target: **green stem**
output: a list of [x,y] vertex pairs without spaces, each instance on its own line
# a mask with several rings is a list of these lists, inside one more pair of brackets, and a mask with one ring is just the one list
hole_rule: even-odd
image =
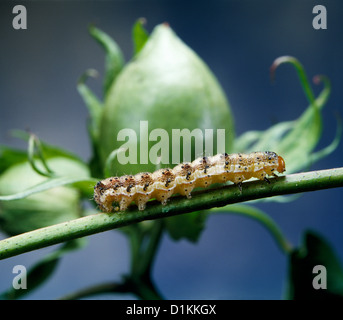
[[176,197],[170,200],[166,207],[156,203],[149,203],[147,209],[143,211],[139,211],[135,208],[131,208],[127,212],[107,214],[101,213],[84,217],[32,231],[12,237],[0,241],[0,259],[3,259],[34,250],[73,239],[90,235],[108,230],[125,226],[145,220],[151,220],[216,207],[221,207],[230,204],[280,195],[291,194],[338,187],[343,187],[343,168],[333,169],[294,174],[269,180],[270,184],[263,181],[255,181],[243,183],[243,190],[241,194],[237,186],[224,186],[218,189],[205,190],[201,192],[194,193],[193,197],[189,200],[182,197]]
[[152,264],[154,260],[158,247],[159,246],[163,228],[163,224],[161,220],[155,220],[152,225],[149,234],[148,232],[149,236],[148,243],[145,249],[141,252],[140,259],[140,273],[143,277],[151,279],[150,278]]
[[139,297],[139,298],[152,300],[163,299],[156,288],[154,283],[151,278],[151,270],[162,232],[162,221],[157,220],[155,221],[151,221],[149,225],[135,224],[127,227],[126,231],[129,237],[131,248],[131,270],[127,278],[128,283],[130,283],[131,291]]
[[155,287],[154,283],[149,279],[145,279],[145,278],[140,277],[138,278],[128,278],[128,283],[130,284],[131,292],[137,296],[139,298],[145,300],[162,300],[164,299],[160,294]]
[[139,273],[138,271],[140,263],[140,255],[141,245],[143,241],[143,234],[139,224],[136,224],[129,226],[126,231],[127,235],[128,233],[128,238],[130,242],[131,262],[131,267],[130,274],[132,275],[136,275]]

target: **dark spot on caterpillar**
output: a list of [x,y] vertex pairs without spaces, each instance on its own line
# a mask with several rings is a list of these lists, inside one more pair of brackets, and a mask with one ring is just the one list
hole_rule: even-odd
[[169,183],[170,185],[171,179],[167,179],[166,184],[165,182],[165,187],[168,187]]

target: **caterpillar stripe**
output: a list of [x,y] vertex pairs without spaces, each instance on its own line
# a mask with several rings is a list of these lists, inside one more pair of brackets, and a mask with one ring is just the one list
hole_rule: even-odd
[[152,173],[139,173],[135,175],[127,175],[120,177],[111,177],[98,182],[94,188],[94,199],[102,211],[106,212],[121,211],[125,211],[134,201],[139,210],[144,210],[148,201],[154,198],[165,205],[170,197],[175,194],[179,194],[191,199],[191,193],[194,188],[201,187],[206,187],[215,183],[223,183],[230,181],[242,188],[241,182],[253,178],[269,181],[266,177],[272,175],[276,176],[275,171],[282,173],[285,171],[285,160],[274,152],[266,151],[264,152],[255,152],[248,154],[239,153],[230,155],[226,154],[220,154],[210,157],[202,157],[195,160],[191,163],[181,163],[172,169],[166,168],[158,170]]

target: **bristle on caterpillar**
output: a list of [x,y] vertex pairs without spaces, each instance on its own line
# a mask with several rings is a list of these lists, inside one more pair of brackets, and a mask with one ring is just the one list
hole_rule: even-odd
[[148,201],[154,198],[165,205],[170,197],[175,194],[179,194],[191,199],[191,193],[194,188],[201,187],[207,187],[215,183],[223,183],[230,181],[242,188],[242,182],[251,178],[255,178],[269,182],[267,177],[272,175],[276,176],[275,172],[283,173],[285,170],[285,160],[274,152],[266,151],[264,152],[255,152],[248,154],[239,153],[230,155],[226,154],[220,154],[210,157],[202,157],[195,160],[191,163],[182,163],[176,166],[172,169],[166,168],[158,170],[152,173],[139,173],[135,175],[128,175],[120,177],[111,177],[98,182],[94,188],[94,199],[102,211],[106,212],[121,211],[125,211],[133,202],[137,205],[139,210],[144,210]]

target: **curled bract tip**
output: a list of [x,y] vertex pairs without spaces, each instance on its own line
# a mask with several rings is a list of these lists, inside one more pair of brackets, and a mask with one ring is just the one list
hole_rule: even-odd
[[329,78],[327,76],[323,75],[315,75],[312,80],[314,84],[318,85],[319,84],[323,82],[327,84],[329,82]]
[[80,77],[78,81],[79,84],[84,84],[89,77],[96,78],[100,75],[99,74],[97,70],[93,69],[89,69],[85,71]]
[[272,82],[274,81],[275,77],[275,71],[281,64],[286,63],[299,63],[297,59],[291,56],[282,56],[276,59],[275,59],[270,68],[270,77]]
[[141,17],[137,20],[142,24],[140,25],[145,25],[147,23],[147,19],[145,17]]

